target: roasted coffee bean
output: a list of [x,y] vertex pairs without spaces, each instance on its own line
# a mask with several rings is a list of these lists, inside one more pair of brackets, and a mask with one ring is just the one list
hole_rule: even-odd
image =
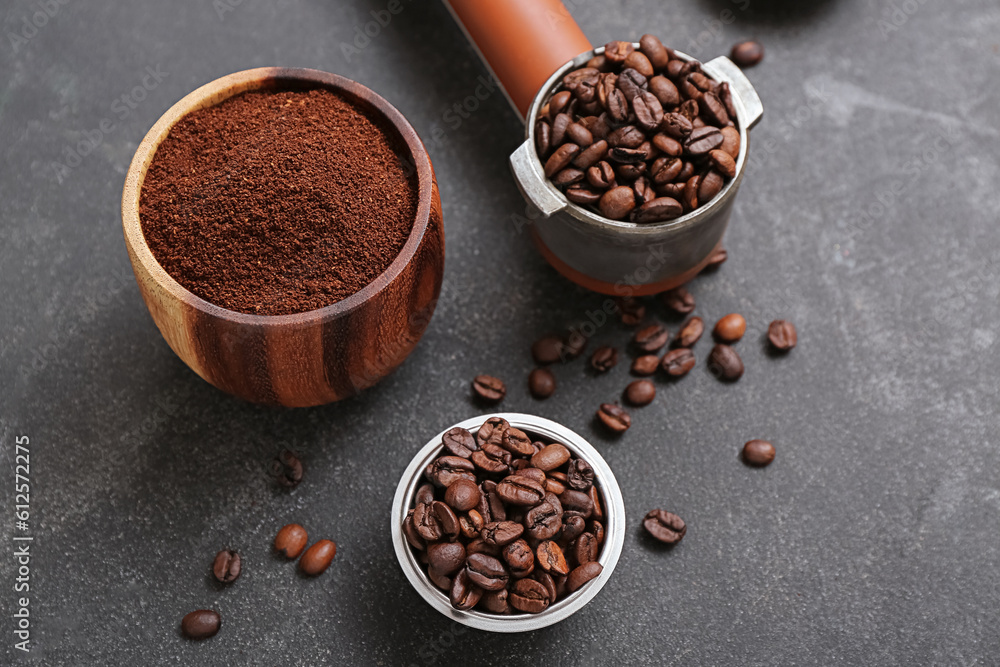
[[505,546],[502,553],[504,561],[507,563],[511,574],[514,578],[520,578],[530,575],[534,569],[535,560],[533,551],[525,540],[519,539]]
[[692,127],[695,127],[694,122],[699,117],[700,107],[696,99],[689,99],[682,102],[677,108],[677,112],[692,122]]
[[531,465],[530,461],[522,459],[518,461],[525,463],[525,467],[513,472],[512,475],[516,475],[526,477],[532,480],[538,484],[544,487],[547,477],[546,472],[538,468]]
[[487,544],[502,547],[519,538],[524,531],[524,527],[520,523],[516,523],[512,521],[500,521],[485,524],[481,532],[481,538]]
[[221,550],[217,554],[213,562],[212,570],[215,577],[219,582],[226,583],[230,583],[238,578],[241,573],[241,557],[236,551],[228,550]]
[[743,375],[744,369],[743,363],[736,351],[730,346],[723,344],[716,344],[708,357],[708,367],[711,373],[721,380],[728,381],[736,381]]
[[596,205],[600,200],[602,193],[591,188],[580,184],[576,184],[568,188],[565,193],[566,197],[570,202],[581,205]]
[[649,60],[654,69],[660,70],[666,67],[670,59],[670,53],[662,43],[656,36],[649,34],[645,34],[640,39],[640,50]]
[[646,139],[644,134],[635,125],[626,125],[615,130],[608,135],[607,141],[609,146],[613,148],[638,148]]
[[612,63],[617,65],[625,62],[628,56],[635,51],[632,43],[623,41],[611,41],[606,44],[604,54],[605,58]]
[[568,489],[558,497],[562,507],[564,515],[578,515],[585,519],[590,517],[594,509],[594,504],[593,500],[588,493],[572,489]]
[[663,76],[654,76],[649,81],[649,90],[658,100],[664,110],[674,107],[680,103],[681,99],[680,94],[675,84],[667,78]]
[[739,131],[732,127],[725,127],[720,130],[724,141],[720,144],[719,149],[730,155],[734,160],[738,159],[741,142]]
[[583,181],[585,175],[583,171],[569,167],[554,175],[551,180],[553,184],[560,188],[565,188]]
[[452,606],[459,610],[470,610],[477,605],[484,591],[471,581],[467,570],[464,568],[459,570],[453,581],[449,596]]
[[599,139],[580,152],[573,160],[572,163],[575,167],[585,171],[605,157],[609,148],[607,141],[603,139]]
[[525,516],[524,523],[530,537],[536,540],[549,539],[555,536],[559,531],[562,525],[564,517],[563,507],[557,496],[547,491],[543,502],[530,509]]
[[488,474],[495,475],[505,474],[509,471],[511,459],[511,453],[499,446],[487,442],[482,444],[479,450],[472,453],[471,460],[475,467],[480,469]]
[[547,478],[544,484],[546,491],[553,494],[558,495],[565,491],[567,487],[560,481],[555,479]]
[[485,591],[481,597],[478,606],[486,611],[497,614],[507,614],[511,613],[511,607],[508,600],[509,592],[506,588],[496,591]]
[[279,531],[274,540],[274,549],[289,559],[295,559],[301,554],[307,544],[308,536],[306,531],[301,525],[292,523],[283,526]]
[[720,319],[716,324],[713,331],[714,336],[719,342],[732,343],[739,341],[745,333],[747,324],[745,319],[742,315],[735,313],[731,313]]
[[485,421],[477,432],[476,437],[477,443],[481,446],[487,443],[498,446],[503,442],[503,437],[510,427],[509,423],[505,419],[498,417],[491,417]]
[[565,111],[569,105],[572,99],[572,95],[567,89],[554,94],[550,99],[548,104],[549,108],[549,114],[550,119],[554,119],[557,116]]
[[552,127],[551,143],[553,147],[557,147],[566,142],[566,132],[569,126],[573,121],[572,115],[567,113],[560,113],[553,118]]
[[763,45],[756,41],[750,40],[735,44],[732,48],[730,56],[733,62],[742,68],[747,68],[752,67],[760,63],[764,56],[764,49]]
[[608,156],[611,161],[620,165],[634,165],[643,162],[645,158],[644,152],[637,148],[613,147],[608,151]]
[[698,194],[702,178],[702,175],[694,175],[686,181],[684,190],[681,201],[684,205],[686,210],[693,210],[699,205]]
[[626,95],[624,92],[616,87],[616,88],[607,94],[607,100],[605,106],[610,120],[616,124],[620,124],[624,123],[628,120],[630,113],[630,109]]
[[589,562],[596,561],[599,551],[600,545],[596,537],[592,533],[584,532],[571,545],[571,552],[573,560],[577,566],[585,564]]
[[542,484],[528,477],[521,475],[510,475],[497,484],[497,492],[501,499],[508,504],[523,506],[533,506],[539,504],[545,496],[545,490]]
[[669,136],[675,139],[683,141],[690,136],[694,129],[690,120],[685,116],[677,112],[673,112],[665,115],[663,121],[661,122],[660,129]]
[[683,324],[674,341],[674,344],[679,347],[690,348],[700,339],[704,331],[704,321],[699,317],[695,316],[690,318]]
[[733,178],[736,173],[736,164],[734,159],[724,150],[720,149],[709,151],[709,160],[715,170],[719,172],[724,178]]
[[428,577],[434,585],[447,593],[451,590],[453,583],[452,577],[438,572],[431,567],[428,567],[427,571]]
[[440,456],[425,468],[425,477],[437,487],[445,487],[449,486],[458,479],[466,479],[475,481],[475,467],[472,461],[456,456]]
[[565,342],[563,337],[556,334],[547,334],[534,342],[531,348],[532,357],[537,364],[542,365],[548,365],[558,362],[561,358]]
[[577,458],[572,460],[568,468],[566,481],[570,488],[579,491],[586,492],[593,486],[594,478],[594,473],[593,469],[589,463],[582,459]]
[[648,131],[655,130],[659,125],[663,119],[663,108],[658,98],[652,93],[647,91],[643,91],[631,101],[638,125]]
[[723,248],[719,248],[713,252],[708,261],[703,271],[713,271],[718,269],[728,258],[728,252]]
[[[412,508],[408,513],[402,524],[402,533],[409,544],[420,552],[426,548],[426,543],[415,527],[413,516],[415,511]],[[292,558],[296,557],[305,547],[306,541],[303,537],[301,546],[295,556],[289,556]],[[277,538],[275,544],[277,547]]]
[[586,177],[589,184],[598,189],[607,189],[615,186],[615,173],[613,168],[609,162],[605,161],[601,161],[587,169]]
[[699,185],[697,196],[699,205],[706,204],[718,195],[724,184],[724,180],[721,174],[713,169],[709,171],[703,176]]
[[592,68],[584,68],[571,72],[563,77],[563,81],[564,87],[571,92],[574,97],[581,102],[585,103],[593,101],[596,96],[596,86],[599,82],[600,72]]
[[733,100],[730,86],[728,82],[724,82],[720,84],[716,93],[726,108],[731,124],[735,125],[738,115]]
[[535,453],[531,458],[531,462],[534,467],[547,472],[560,467],[566,463],[571,458],[571,454],[567,448],[561,444],[557,443],[552,443]]
[[199,640],[210,638],[218,632],[221,626],[221,618],[217,611],[204,609],[191,612],[184,616],[181,623],[181,628],[182,632],[187,639]]
[[545,540],[539,544],[536,550],[536,559],[539,566],[548,573],[553,574],[565,575],[569,573],[569,568],[562,550],[556,542],[549,540]]
[[637,349],[649,353],[653,353],[659,350],[666,345],[669,340],[670,335],[668,330],[660,324],[651,324],[638,330],[633,338],[633,343]]
[[666,69],[666,75],[673,79],[677,79],[686,75],[688,63],[685,61],[678,59],[673,59],[668,62]]
[[629,327],[633,327],[642,322],[645,317],[646,309],[642,302],[635,298],[631,297],[620,297],[616,302],[622,324]]
[[597,99],[599,103],[603,108],[607,109],[608,101],[609,97],[617,87],[617,74],[611,73],[603,73],[600,77],[597,87]]
[[618,352],[615,348],[608,346],[600,346],[592,355],[590,361],[591,367],[596,371],[602,373],[606,372],[615,366],[618,361]]
[[728,113],[724,104],[714,92],[705,92],[702,96],[699,104],[701,115],[706,123],[720,127],[726,126],[730,121]]
[[271,472],[272,476],[281,486],[293,488],[299,484],[303,476],[303,466],[300,460],[296,454],[289,450],[283,449],[272,462],[271,467]]
[[605,535],[603,524],[600,521],[592,519],[588,524],[588,532],[592,533],[597,538],[598,544],[603,544]]
[[474,539],[466,545],[466,551],[468,556],[474,553],[483,553],[495,556],[499,556],[501,552],[501,548],[493,544],[488,544],[480,537]]
[[501,561],[494,557],[480,553],[467,556],[465,567],[469,580],[475,585],[487,591],[493,591],[502,589],[506,587],[509,577]]
[[444,498],[444,502],[456,511],[461,512],[467,511],[477,507],[481,497],[481,493],[477,484],[473,481],[465,479],[460,479],[448,486],[445,492]]
[[653,537],[663,543],[672,545],[680,542],[686,533],[686,524],[679,516],[661,509],[656,509],[649,512],[644,518],[643,525],[646,531]]
[[569,544],[586,530],[586,520],[577,515],[569,515],[564,517],[562,526],[559,532],[555,537],[560,544]]
[[513,427],[509,427],[501,439],[501,447],[506,450],[514,454],[524,457],[531,456],[534,452],[531,439],[521,430]]
[[471,509],[465,514],[459,516],[460,532],[467,539],[473,539],[478,537],[484,523],[482,517],[476,509]]
[[330,565],[336,553],[336,545],[333,541],[324,539],[317,542],[307,549],[299,561],[299,569],[305,574],[311,576],[317,576],[323,573]]
[[544,585],[531,578],[524,578],[518,580],[510,589],[508,600],[511,606],[524,613],[539,613],[547,609],[551,601],[549,592]]
[[679,347],[668,352],[663,358],[661,364],[664,371],[671,377],[680,377],[686,375],[696,364],[696,359],[692,351],[686,347]]
[[550,178],[560,171],[568,166],[575,157],[582,151],[578,145],[571,143],[564,143],[553,151],[549,158],[545,161],[544,172],[546,177]]
[[537,567],[531,578],[535,580],[542,585],[552,601],[558,599],[559,593],[555,580],[551,574]]
[[586,148],[593,144],[594,140],[592,133],[583,126],[578,123],[571,123],[566,130],[566,136],[568,140],[574,142],[582,148]]
[[598,115],[587,116],[582,118],[578,121],[588,129],[597,140],[605,140],[611,131],[610,119],[608,118],[607,114],[602,112]]
[[621,433],[627,430],[631,424],[631,419],[627,412],[619,406],[614,404],[603,403],[596,414],[599,420],[610,430],[617,433]]
[[634,69],[645,77],[651,77],[654,73],[654,67],[648,58],[641,51],[634,51],[628,55],[623,63],[624,67]]
[[795,327],[791,322],[784,320],[773,320],[768,327],[768,339],[772,347],[779,351],[788,351],[795,347],[797,343],[797,332]]
[[452,575],[465,565],[466,559],[466,549],[460,542],[439,542],[427,546],[428,566],[439,574],[447,576]]
[[696,304],[694,296],[690,293],[686,287],[682,285],[667,291],[660,295],[661,300],[668,308],[677,313],[682,314],[690,314],[695,308]]
[[652,223],[665,221],[674,219],[683,214],[683,207],[679,202],[670,197],[657,197],[643,204],[634,211],[632,216],[632,220],[637,223]]
[[[655,148],[665,155],[666,158],[675,158],[683,155],[683,145],[676,139],[667,135],[666,133],[661,132],[654,135],[651,141]],[[673,171],[664,173],[664,178]],[[680,165],[676,167],[679,174]]]
[[[643,162],[631,164],[614,163],[617,176],[619,181],[624,182],[631,182],[644,175],[647,169],[647,165]],[[634,197],[634,189],[633,194]]]
[[573,330],[566,337],[563,353],[563,362],[578,358],[585,350],[588,342],[588,338],[578,331]]
[[[636,201],[640,206],[651,201],[656,198],[656,194],[650,181],[645,176],[641,176],[632,184],[632,188],[635,194]],[[638,209],[633,210],[634,215]]]
[[650,376],[654,374],[659,366],[660,360],[658,356],[653,353],[648,355],[641,355],[634,360],[631,367],[631,371],[634,375],[643,376]]
[[610,189],[603,195],[598,205],[601,213],[605,217],[614,220],[620,220],[626,217],[635,207],[634,191],[629,186],[619,186]]
[[446,432],[442,437],[442,443],[446,451],[451,455],[468,459],[471,455],[478,447],[475,438],[468,430],[459,427],[455,427]]
[[[674,181],[679,175],[683,168],[684,162],[680,159],[676,157],[661,157],[654,162],[650,172],[652,180],[656,185],[662,185]],[[656,137],[666,136],[661,134]]]
[[756,439],[746,442],[742,451],[743,458],[746,463],[753,466],[762,467],[769,465],[775,458],[775,449],[772,443],[764,440]]
[[617,80],[617,87],[624,93],[626,100],[633,100],[643,92],[648,89],[648,81],[646,76],[633,68],[624,68]]
[[502,501],[496,493],[496,482],[491,480],[485,480],[480,484],[480,488],[482,496],[479,505],[476,509],[482,515],[484,523],[496,522],[506,520],[506,511]]
[[441,539],[443,535],[443,530],[437,515],[433,510],[433,502],[419,504],[414,508],[413,523],[417,532],[423,540],[430,542],[434,542]]
[[551,396],[554,392],[556,388],[556,382],[555,377],[552,372],[545,368],[536,368],[529,374],[529,390],[534,397],[540,399],[545,399]]
[[567,591],[571,593],[574,592],[590,581],[598,577],[603,570],[603,566],[599,563],[595,561],[591,561],[573,569],[570,573],[567,580]]
[[710,126],[705,126],[693,129],[687,138],[684,143],[685,149],[688,154],[696,157],[706,155],[721,145],[723,141],[723,136],[721,132],[718,128]]
[[683,181],[686,185],[689,180],[694,174],[694,164],[689,161],[684,161],[682,166],[682,170],[678,176],[678,181]]
[[547,157],[552,146],[551,137],[551,126],[547,121],[541,120],[536,124],[535,131],[535,145],[538,156],[542,159]]
[[648,380],[637,380],[630,383],[626,389],[625,393],[625,397],[628,402],[635,406],[644,406],[650,404],[655,398],[656,392],[654,384]]
[[476,396],[482,400],[493,403],[501,401],[505,397],[506,391],[506,387],[502,380],[492,376],[486,375],[480,375],[475,377],[472,384],[473,390]]

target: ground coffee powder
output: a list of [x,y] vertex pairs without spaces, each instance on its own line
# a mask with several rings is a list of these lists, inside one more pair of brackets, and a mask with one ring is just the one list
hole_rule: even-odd
[[174,279],[195,294],[212,303],[238,312],[275,315],[307,311],[335,303],[368,285],[389,266],[403,248],[415,219],[417,200],[415,179],[400,160],[403,149],[395,138],[362,111],[331,90],[245,92],[218,105],[190,113],[178,122],[157,150],[145,178],[140,200],[140,219],[144,235],[155,258]]

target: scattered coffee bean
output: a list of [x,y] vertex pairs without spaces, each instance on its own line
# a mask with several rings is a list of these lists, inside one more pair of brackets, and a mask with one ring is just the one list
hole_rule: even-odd
[[730,346],[723,344],[718,344],[713,347],[708,359],[708,367],[711,373],[721,380],[728,381],[736,381],[744,374],[744,366],[742,361],[736,351]]
[[546,368],[536,368],[529,374],[529,390],[534,397],[540,399],[545,399],[551,396],[554,392],[556,388],[556,382],[555,377],[551,371]]
[[664,327],[658,324],[652,324],[637,331],[633,338],[633,342],[637,349],[650,353],[656,352],[666,345],[669,340],[669,331]]
[[479,375],[474,380],[472,385],[475,395],[482,400],[488,402],[493,403],[501,401],[505,397],[506,391],[505,384],[499,379],[495,377],[487,375]]
[[632,297],[622,297],[617,300],[621,321],[626,326],[633,327],[642,322],[645,317],[646,309],[644,305],[637,299]]
[[336,553],[336,545],[333,541],[324,539],[317,542],[307,549],[300,559],[299,564],[300,570],[304,573],[311,576],[316,576],[323,573],[330,565]]
[[714,329],[713,334],[717,341],[725,343],[733,343],[739,341],[745,333],[747,324],[745,319],[741,314],[733,313],[725,316],[718,321]]
[[679,347],[668,352],[662,359],[661,366],[668,375],[672,377],[680,377],[685,375],[691,371],[696,364],[696,358],[691,350],[685,347]]
[[747,441],[744,446],[742,452],[744,461],[750,465],[760,467],[768,466],[774,459],[776,453],[773,444],[767,441],[758,439]]
[[181,628],[183,633],[187,638],[195,640],[200,640],[209,638],[215,635],[219,630],[221,626],[221,618],[217,611],[204,609],[191,612],[184,616],[181,623]]
[[700,339],[704,331],[704,322],[700,317],[694,316],[689,319],[683,324],[674,341],[675,346],[690,348]]
[[587,337],[578,331],[573,330],[569,333],[565,340],[563,351],[563,361],[568,361],[577,358],[585,351],[588,341]]
[[695,297],[683,286],[681,286],[662,293],[660,297],[664,304],[673,311],[682,314],[690,314],[695,308]]
[[536,363],[543,366],[558,362],[562,357],[564,350],[565,341],[563,337],[555,334],[549,334],[537,340],[532,346],[531,350],[532,356]]
[[597,413],[597,417],[607,428],[616,433],[622,433],[630,427],[631,423],[631,418],[629,414],[619,406],[614,404],[604,403],[600,407]]
[[655,373],[660,364],[660,360],[658,356],[654,354],[638,356],[633,362],[631,368],[632,373],[639,376],[650,376]]
[[646,531],[653,537],[663,543],[673,545],[681,541],[686,533],[686,524],[679,516],[661,509],[656,509],[649,512],[644,518],[643,525]]
[[637,406],[644,406],[650,404],[655,398],[656,392],[654,384],[648,380],[636,380],[629,384],[625,392],[626,400],[631,404]]
[[768,330],[768,339],[773,348],[779,351],[788,351],[795,347],[797,343],[797,332],[795,327],[791,322],[784,320],[776,320],[770,323]]
[[236,580],[241,574],[241,557],[237,552],[230,550],[222,550],[217,553],[213,563],[213,574],[218,581],[224,583],[230,583]]
[[283,449],[272,462],[271,467],[271,473],[273,478],[281,485],[292,489],[300,483],[303,475],[303,466],[300,460],[296,454],[289,450]]
[[606,372],[615,366],[618,361],[618,353],[615,348],[608,346],[600,346],[592,355],[590,361],[591,367],[596,371],[602,373]]
[[288,559],[295,559],[300,555],[306,546],[308,539],[308,535],[305,529],[301,525],[292,523],[286,525],[280,529],[274,540],[274,548]]
[[730,56],[734,63],[743,68],[747,68],[752,67],[760,63],[764,56],[764,49],[763,45],[756,41],[750,40],[735,44],[732,48]]

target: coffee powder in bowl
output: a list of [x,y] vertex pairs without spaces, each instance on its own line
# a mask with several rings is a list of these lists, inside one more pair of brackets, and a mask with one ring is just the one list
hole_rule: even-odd
[[368,88],[337,75],[306,69],[260,68],[224,76],[187,95],[160,118],[140,144],[128,172],[122,198],[123,232],[142,297],[167,344],[200,376],[225,391],[254,402],[290,406],[309,406],[340,400],[376,383],[404,361],[421,337],[433,313],[443,275],[444,243],[440,199],[429,156],[412,127],[394,107]]

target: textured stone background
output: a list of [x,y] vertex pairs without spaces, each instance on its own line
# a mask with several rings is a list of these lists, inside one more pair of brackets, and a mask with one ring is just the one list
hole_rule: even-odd
[[[33,650],[27,658],[12,649],[14,560],[0,558],[1,663],[26,660],[41,664],[535,664],[541,659],[557,664],[995,664],[1000,654],[1000,490],[998,460],[1000,241],[1000,7],[992,0],[832,0],[772,6],[759,0],[573,1],[571,11],[595,44],[657,31],[667,43],[707,60],[754,35],[769,49],[764,64],[749,72],[767,108],[753,136],[755,164],[746,178],[726,243],[732,257],[720,272],[693,283],[705,319],[738,310],[748,317],[751,330],[739,347],[748,371],[733,387],[717,383],[702,366],[634,415],[635,426],[622,439],[611,440],[591,422],[597,403],[616,398],[628,380],[627,366],[593,379],[580,363],[556,369],[561,390],[545,404],[526,395],[530,341],[549,329],[580,322],[603,300],[570,285],[548,268],[508,219],[524,206],[505,164],[523,129],[499,92],[454,128],[443,113],[472,94],[486,72],[439,1],[413,0],[359,55],[348,59],[341,48],[384,0],[264,0],[92,2],[66,1],[27,41],[11,39],[45,2],[12,0],[0,12],[0,237],[1,499],[13,510],[13,438],[31,436]],[[440,183],[447,231],[446,293],[422,345],[398,373],[354,400],[313,410],[266,410],[229,398],[198,379],[167,349],[136,293],[121,235],[118,204],[125,171],[143,134],[170,105],[201,84],[232,71],[263,65],[309,66],[347,75],[387,96],[427,139]],[[623,559],[608,586],[587,608],[558,626],[516,638],[466,631],[431,610],[406,583],[391,550],[386,516],[398,476],[419,444],[447,425],[475,414],[466,383],[480,371],[503,375],[511,387],[502,409],[546,415],[580,432],[602,450],[624,489],[629,524]],[[318,580],[305,580],[268,550],[276,528],[292,519],[340,544],[335,565]],[[688,519],[689,535],[673,552],[654,548],[639,533],[643,512],[660,505]],[[291,494],[271,487],[261,471],[283,445],[300,450],[308,467],[306,481]],[[219,609],[225,626],[215,639],[196,645],[178,636],[179,618],[199,606]],[[785,359],[768,358],[761,338],[767,323],[780,316],[798,323],[801,347]],[[222,546],[244,553],[245,575],[224,591],[208,580],[210,558]],[[779,458],[767,470],[746,469],[736,457],[741,444],[754,436],[774,440]],[[102,144],[67,173],[54,168],[65,150],[98,130]],[[166,75],[130,107],[114,102],[140,84],[148,67]],[[624,342],[627,333],[614,323],[599,330],[597,341]],[[11,554],[12,517],[0,518],[3,553]]]

